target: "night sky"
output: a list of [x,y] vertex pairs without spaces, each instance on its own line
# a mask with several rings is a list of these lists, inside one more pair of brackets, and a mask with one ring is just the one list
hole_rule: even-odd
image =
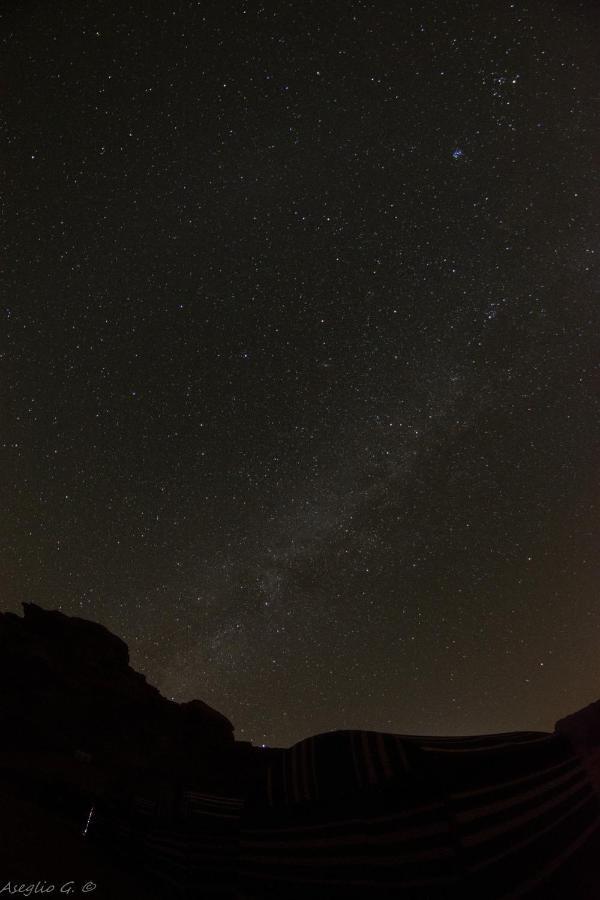
[[441,735],[552,727],[557,718],[600,696],[599,512],[600,188],[600,15],[592,2],[251,2],[130,2],[19,2],[2,14],[4,110],[5,230],[0,332],[2,609],[20,611],[22,600],[99,621],[129,642],[132,663],[169,698],[201,698],[233,719],[237,738],[281,746],[334,727]]

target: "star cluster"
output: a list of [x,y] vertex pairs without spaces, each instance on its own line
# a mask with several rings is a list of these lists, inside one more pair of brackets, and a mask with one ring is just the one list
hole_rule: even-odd
[[2,375],[2,559],[4,608],[18,610],[23,599],[100,621],[128,641],[133,663],[170,698],[202,698],[230,716],[241,739],[285,745],[317,731],[353,727],[415,733],[462,733],[551,727],[559,716],[596,698],[600,690],[598,577],[599,123],[596,52],[600,35],[595,5],[582,2],[316,3],[184,2],[132,5],[74,0],[45,6],[28,2],[3,14],[8,232],[0,336]]

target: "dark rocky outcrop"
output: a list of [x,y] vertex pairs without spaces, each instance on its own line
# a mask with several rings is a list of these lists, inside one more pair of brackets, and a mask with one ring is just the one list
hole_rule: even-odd
[[6,736],[5,748],[65,751],[107,763],[129,762],[160,769],[210,754],[211,750],[230,750],[234,745],[233,726],[226,717],[199,700],[180,704],[168,700],[140,674],[130,667],[127,645],[102,625],[26,603],[23,618],[11,613],[0,614],[0,677],[3,690],[0,696],[0,726]]
[[[39,846],[33,871],[26,842],[15,833],[15,822],[29,809],[25,832],[33,834],[42,821],[67,845],[80,846],[81,828],[91,807],[109,797],[149,793],[168,804],[186,788],[234,795],[243,791],[260,763],[260,753],[245,742],[235,742],[232,722],[200,700],[178,704],[167,699],[130,666],[127,645],[102,625],[25,603],[23,618],[13,613],[0,614],[0,795],[5,799],[0,817],[0,860],[13,877],[30,878],[32,871],[47,879],[57,858]],[[12,847],[9,859],[3,859],[2,847]]]

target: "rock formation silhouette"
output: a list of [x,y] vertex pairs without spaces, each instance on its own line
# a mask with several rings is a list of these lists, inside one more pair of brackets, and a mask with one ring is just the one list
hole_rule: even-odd
[[142,885],[138,876],[130,884],[126,861],[112,870],[110,861],[80,840],[90,810],[106,797],[130,798],[149,791],[168,808],[174,794],[187,785],[222,793],[242,793],[259,756],[249,743],[235,741],[232,722],[201,700],[178,704],[167,699],[130,666],[127,645],[102,625],[24,602],[24,617],[11,613],[0,614],[0,794],[0,890],[13,875],[21,883],[67,879],[70,872],[82,868],[82,878],[91,878],[99,865],[107,898],[152,896],[152,884]]
[[234,747],[233,725],[225,716],[199,700],[181,704],[168,700],[139,673],[131,669],[127,645],[102,625],[55,611],[47,611],[32,603],[24,603],[24,618],[10,613],[0,614],[0,675],[3,691],[0,700],[0,716],[6,747],[23,748],[30,746],[80,754],[107,764],[133,764],[157,769],[185,763],[186,757],[204,756],[214,748],[220,755]]

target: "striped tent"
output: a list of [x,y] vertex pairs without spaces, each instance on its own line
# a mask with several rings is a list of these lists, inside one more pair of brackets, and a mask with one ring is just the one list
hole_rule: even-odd
[[239,825],[243,799],[234,797],[217,796],[190,790],[180,790],[153,795],[137,795],[104,801],[95,810],[89,829],[91,837],[149,879],[158,890],[158,895],[173,900],[192,900],[235,897],[237,889],[237,862],[239,854]]
[[457,738],[423,738],[354,731],[321,735],[303,741],[281,754],[245,805],[241,832],[240,869],[242,896],[250,898],[421,898],[437,898],[600,897],[600,875],[594,859],[600,852],[600,804],[582,761],[563,734],[523,733]]
[[600,703],[559,722],[553,734],[533,732],[454,738],[404,736],[362,731],[343,731],[317,735],[283,751],[270,751],[271,762],[245,798],[216,796],[186,788],[106,801],[96,809],[89,833],[121,853],[133,866],[151,876],[163,898],[236,898],[250,900],[345,900],[399,898],[410,900],[441,900],[447,898],[598,900],[600,896],[600,755]]

